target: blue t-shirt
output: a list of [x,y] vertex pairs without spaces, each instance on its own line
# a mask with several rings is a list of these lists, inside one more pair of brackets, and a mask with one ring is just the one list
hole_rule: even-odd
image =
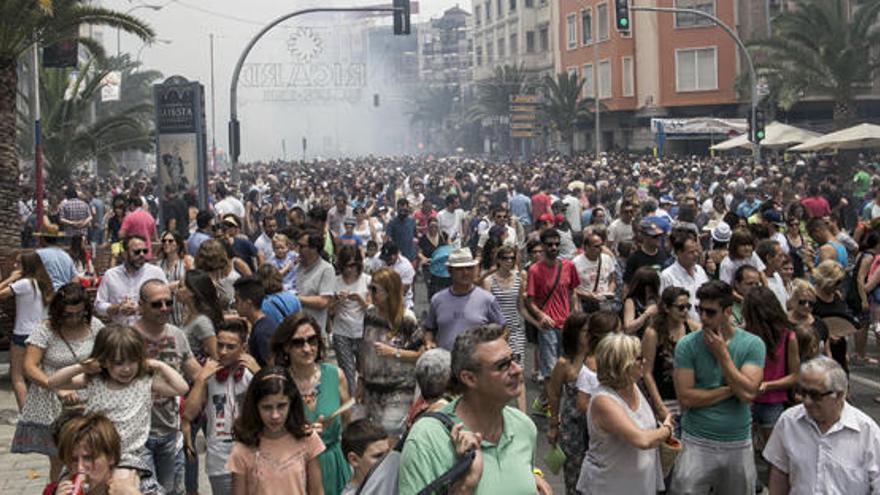
[[498,303],[494,295],[479,287],[475,287],[465,295],[456,295],[452,293],[451,288],[444,289],[433,296],[428,314],[427,320],[424,324],[425,328],[433,332],[437,346],[452,351],[456,337],[467,330],[482,325],[493,323],[504,325],[505,321]]
[[271,354],[270,344],[271,338],[277,328],[278,323],[265,316],[254,323],[250,337],[248,342],[249,352],[261,367],[266,366],[268,358]]
[[54,290],[58,290],[62,286],[72,281],[77,275],[73,261],[67,252],[60,248],[56,247],[47,247],[36,251],[42,262],[46,271],[50,278]]
[[[731,442],[749,439],[751,434],[751,415],[750,404],[742,402],[735,395],[710,406],[683,410],[681,424],[684,432],[693,436],[721,442]],[[681,338],[675,349],[675,369],[693,369],[695,389],[713,389],[725,385],[722,370],[705,344],[702,330],[688,334]],[[763,341],[755,335],[738,328],[727,345],[728,350],[736,368],[741,369],[743,365],[748,364],[763,368],[766,352]]]
[[287,291],[276,292],[265,296],[261,305],[261,309],[267,318],[279,324],[286,317],[301,310],[301,304],[297,297],[292,293]]

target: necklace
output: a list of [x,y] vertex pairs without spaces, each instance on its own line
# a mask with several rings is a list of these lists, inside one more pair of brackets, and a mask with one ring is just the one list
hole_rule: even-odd
[[301,396],[305,404],[310,408],[315,405],[320,389],[320,371],[318,367],[313,364],[313,368],[308,378],[304,380],[297,378],[295,373],[291,373],[294,377],[294,381]]

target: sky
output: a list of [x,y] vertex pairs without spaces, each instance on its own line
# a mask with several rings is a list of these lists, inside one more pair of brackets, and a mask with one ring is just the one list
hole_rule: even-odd
[[[265,24],[281,15],[303,8],[323,6],[334,7],[376,5],[390,0],[115,0],[100,0],[101,5],[138,16],[151,25],[156,32],[157,41],[148,46],[135,37],[121,34],[118,45],[116,30],[105,30],[102,34],[104,45],[109,53],[120,51],[140,60],[146,68],[159,70],[166,76],[179,75],[205,84],[208,111],[209,145],[212,121],[210,102],[210,35],[214,33],[214,63],[217,146],[226,148],[226,127],[229,116],[228,94],[232,70],[244,46]],[[294,103],[264,102],[259,91],[239,89],[239,112],[242,122],[242,160],[281,157],[279,142],[283,138],[291,142],[301,140],[295,131],[285,136],[282,129],[290,127],[290,116],[299,110]],[[300,21],[292,20],[269,33],[254,49],[248,59],[262,62],[279,61],[290,57],[285,48],[290,33],[299,25],[310,25],[304,16]],[[438,17],[447,9],[457,5],[470,11],[470,0],[423,0],[420,4],[420,14],[413,17],[413,24]],[[163,6],[158,11],[142,5]],[[259,129],[253,128],[258,121]]]

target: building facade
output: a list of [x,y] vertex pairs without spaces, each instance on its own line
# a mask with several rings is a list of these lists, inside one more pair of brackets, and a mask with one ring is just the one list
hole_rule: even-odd
[[549,0],[474,0],[472,4],[474,41],[474,79],[479,80],[491,77],[496,67],[504,65],[521,66],[528,73],[537,77],[553,74],[556,49],[556,34],[557,23],[553,22],[557,2]]
[[456,6],[448,10],[439,18],[418,26],[418,59],[419,81],[432,86],[456,87],[460,92],[468,88],[473,77],[473,40],[470,28],[472,21],[471,14]]

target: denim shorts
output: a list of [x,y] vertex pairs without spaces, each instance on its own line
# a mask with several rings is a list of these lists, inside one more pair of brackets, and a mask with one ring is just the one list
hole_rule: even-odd
[[752,418],[754,423],[763,428],[772,428],[785,410],[784,403],[753,403],[752,408]]
[[29,336],[30,335],[17,335],[13,334],[11,340],[12,344],[19,347],[25,348],[26,346],[26,342]]

